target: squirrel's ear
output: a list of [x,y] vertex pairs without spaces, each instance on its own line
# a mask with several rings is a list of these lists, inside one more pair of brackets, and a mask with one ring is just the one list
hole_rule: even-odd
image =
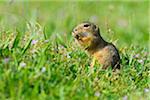
[[96,33],[95,35],[97,36],[101,36],[100,33],[100,28],[96,25],[94,25],[94,26]]
[[96,25],[94,25],[95,31],[97,31],[97,33],[100,33],[100,30],[98,26]]

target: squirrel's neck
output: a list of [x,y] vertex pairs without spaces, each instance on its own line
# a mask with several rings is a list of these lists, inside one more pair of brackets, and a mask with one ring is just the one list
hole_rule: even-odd
[[107,42],[100,36],[96,37],[92,42],[94,42],[88,47],[85,49],[91,54],[92,54],[99,50],[100,49],[104,48],[108,43],[109,42]]

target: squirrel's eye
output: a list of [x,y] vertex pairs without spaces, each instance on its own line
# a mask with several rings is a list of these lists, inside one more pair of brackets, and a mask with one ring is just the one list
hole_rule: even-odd
[[89,24],[85,24],[84,27],[89,27],[90,25]]

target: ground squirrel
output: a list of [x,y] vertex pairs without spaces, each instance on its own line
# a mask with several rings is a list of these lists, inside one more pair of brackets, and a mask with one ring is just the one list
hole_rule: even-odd
[[[78,25],[73,29],[72,34],[75,39],[90,55],[94,57],[94,59],[98,60],[98,62],[102,65],[102,69],[106,69],[110,66],[114,69],[119,69],[120,67],[120,57],[118,51],[115,46],[111,43],[106,42],[101,36],[100,33],[99,27],[96,25],[90,22],[84,22]],[[91,66],[92,68],[94,65],[94,63],[92,63]]]

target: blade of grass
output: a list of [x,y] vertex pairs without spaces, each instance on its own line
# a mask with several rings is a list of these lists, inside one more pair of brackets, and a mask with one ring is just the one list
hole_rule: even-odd
[[30,46],[32,39],[32,37],[26,44],[22,51],[21,55],[23,55],[27,50]]
[[17,34],[14,41],[13,46],[12,48],[16,48],[18,46],[20,39],[21,35],[17,29],[16,32],[17,30]]

